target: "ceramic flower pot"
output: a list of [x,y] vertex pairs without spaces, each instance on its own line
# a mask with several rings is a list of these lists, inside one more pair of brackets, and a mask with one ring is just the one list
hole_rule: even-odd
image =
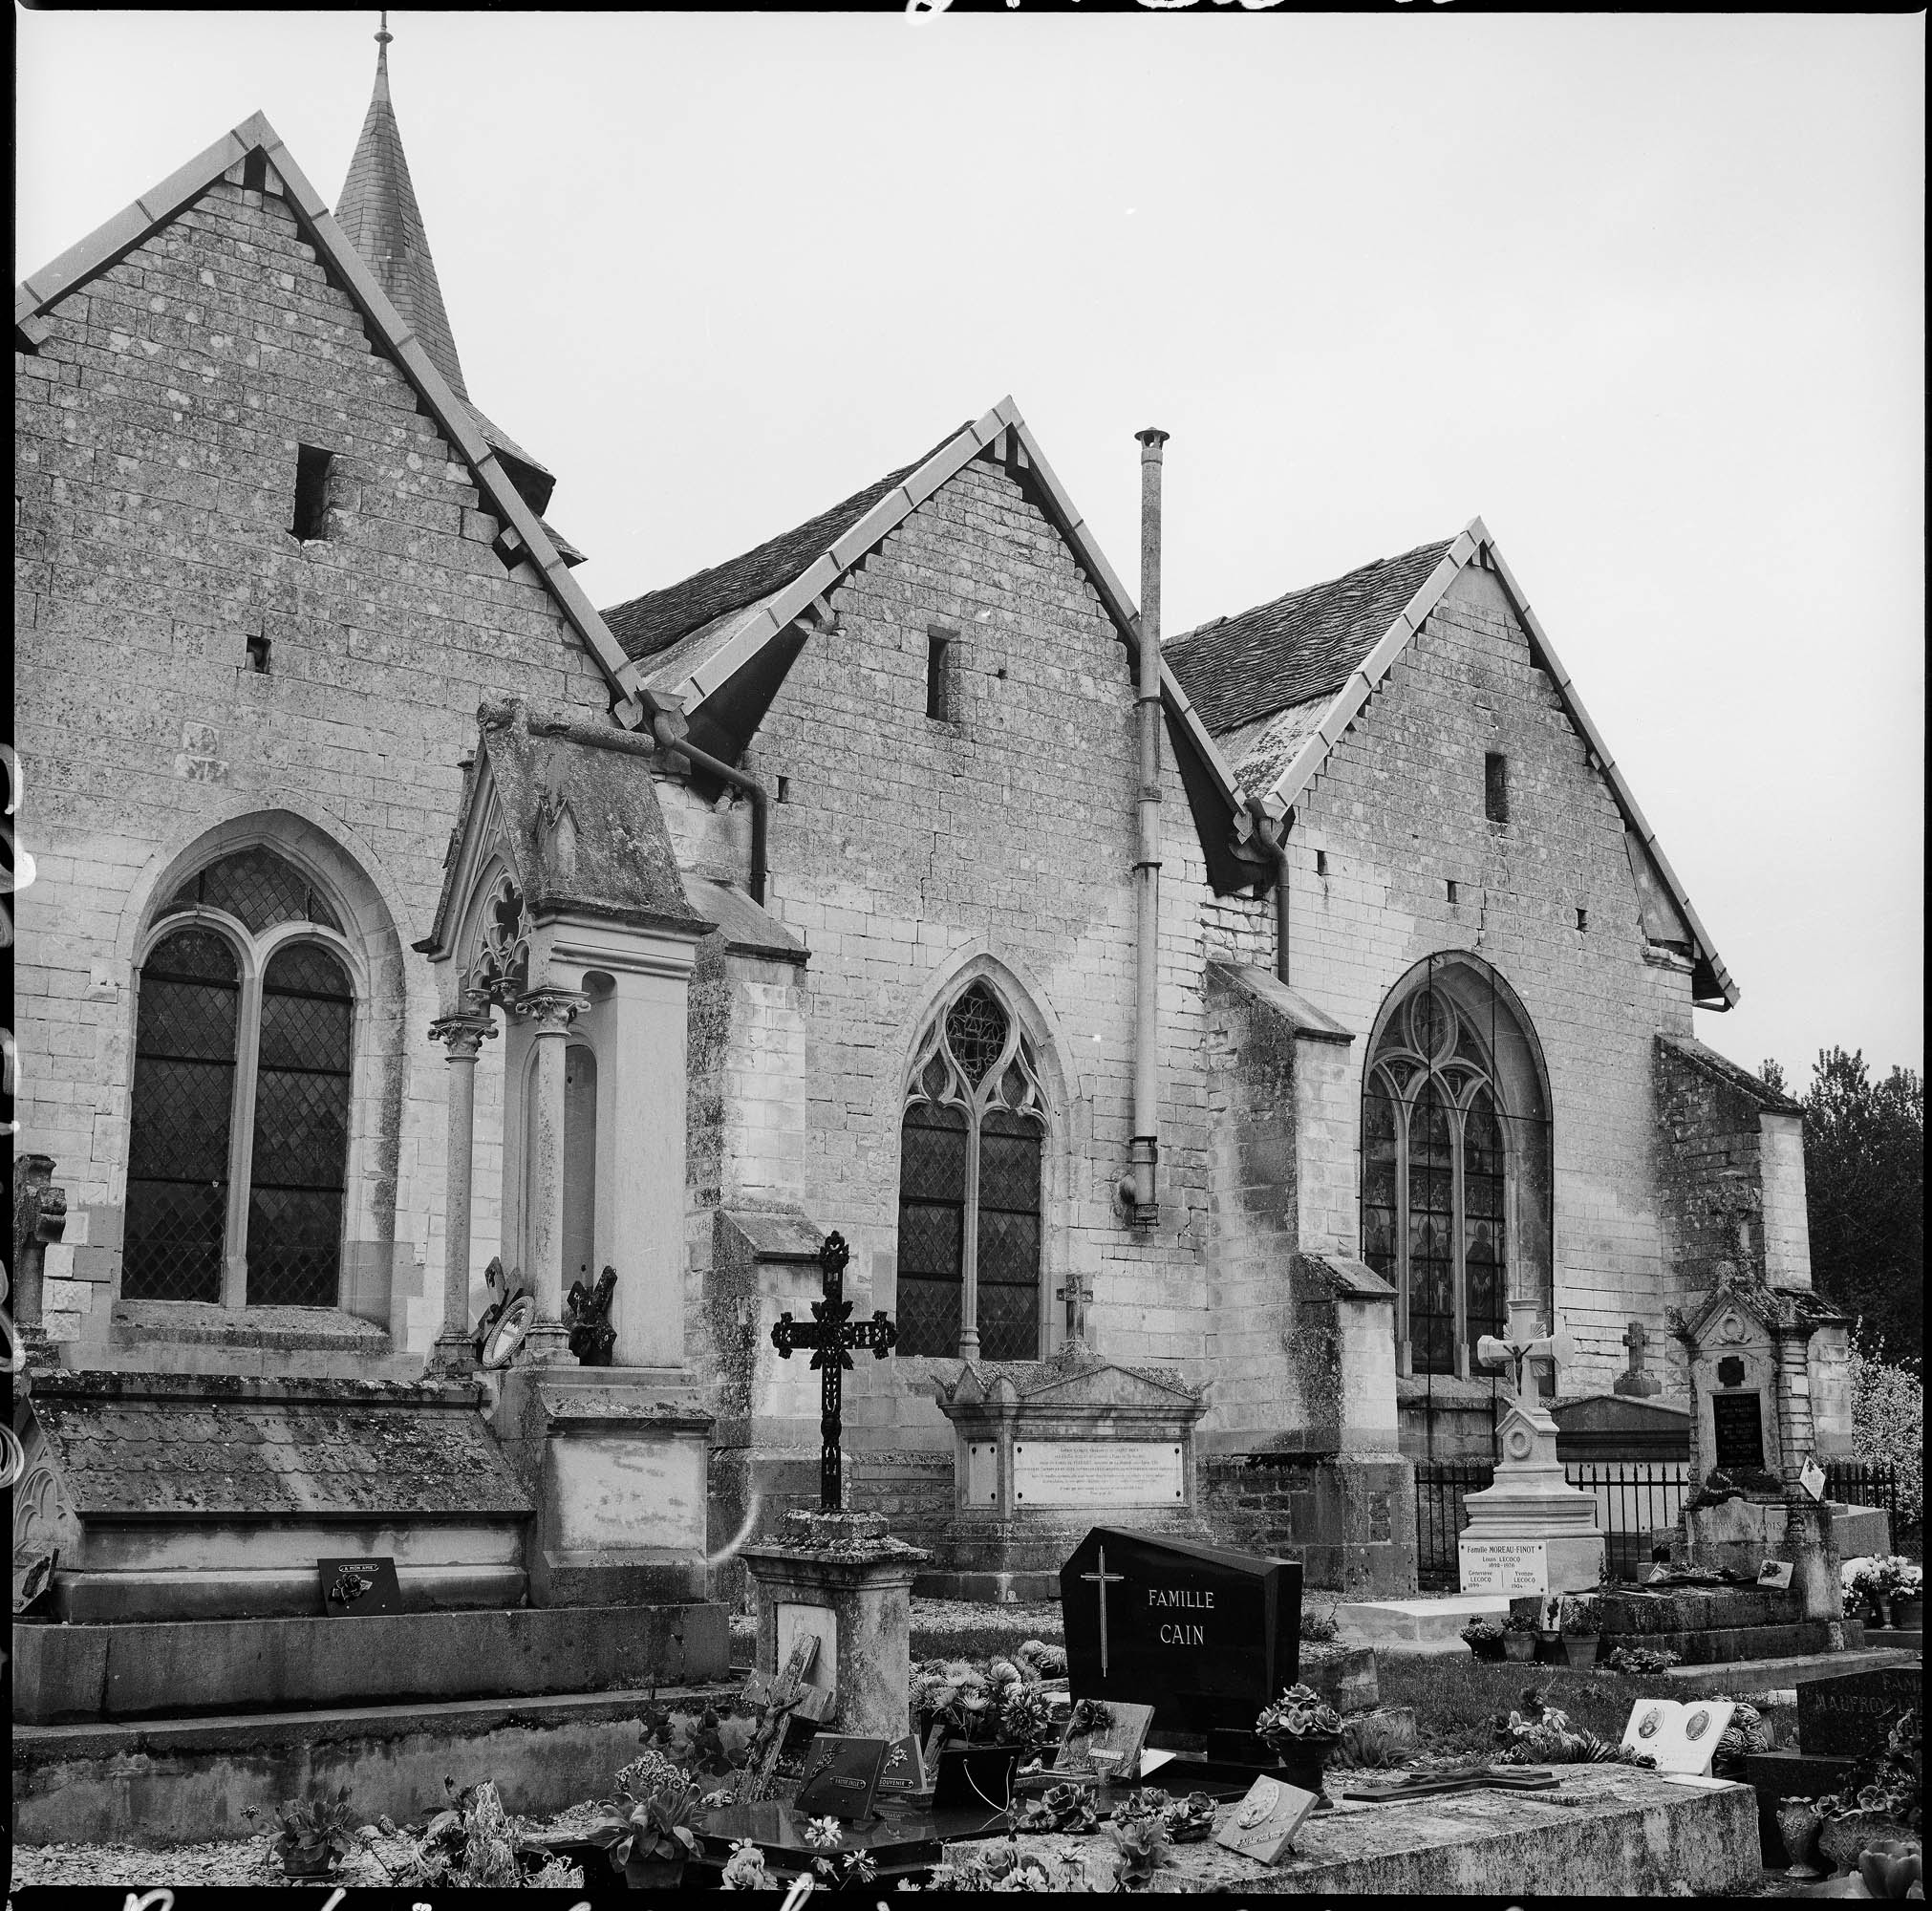
[[1565,1660],[1570,1668],[1576,1670],[1587,1670],[1595,1667],[1599,1646],[1599,1636],[1595,1634],[1580,1635],[1567,1634],[1562,1636],[1562,1647]]
[[685,1866],[684,1860],[633,1860],[624,1867],[625,1883],[632,1889],[675,1889],[680,1884]]
[[1893,1603],[1889,1594],[1878,1594],[1873,1596],[1872,1604],[1877,1616],[1876,1628],[1881,1630],[1894,1630]]
[[1504,1654],[1507,1660],[1517,1663],[1527,1663],[1534,1659],[1537,1643],[1536,1635],[1527,1632],[1506,1632],[1503,1638]]
[[1297,1789],[1321,1796],[1323,1771],[1340,1742],[1340,1734],[1309,1734],[1299,1738],[1284,1736],[1274,1744],[1280,1777]]
[[1823,1821],[1814,1806],[1807,1800],[1782,1806],[1777,1813],[1777,1823],[1787,1857],[1790,1861],[1786,1876],[1794,1880],[1815,1879],[1827,1875],[1815,1862],[1817,1842]]
[[1895,1623],[1900,1630],[1922,1630],[1923,1596],[1913,1595],[1895,1598],[1892,1608]]
[[1860,1853],[1869,1847],[1912,1836],[1910,1831],[1882,1813],[1866,1811],[1851,1813],[1825,1822],[1818,1836],[1818,1848],[1839,1872],[1855,1869]]

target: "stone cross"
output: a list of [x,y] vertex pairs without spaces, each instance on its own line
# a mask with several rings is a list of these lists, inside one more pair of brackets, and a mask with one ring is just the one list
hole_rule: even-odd
[[1613,1391],[1621,1395],[1642,1397],[1661,1392],[1661,1385],[1643,1371],[1643,1350],[1648,1338],[1642,1322],[1632,1320],[1621,1342],[1629,1351],[1628,1370],[1617,1377],[1613,1385]]
[[1056,1297],[1064,1300],[1066,1332],[1070,1342],[1084,1343],[1085,1306],[1093,1298],[1091,1286],[1078,1272],[1069,1274],[1063,1286],[1056,1290]]
[[812,1304],[815,1324],[805,1327],[785,1311],[772,1329],[772,1341],[781,1357],[787,1359],[794,1348],[812,1348],[811,1366],[822,1370],[822,1417],[821,1512],[835,1513],[842,1509],[841,1398],[843,1370],[853,1367],[849,1349],[867,1345],[881,1360],[896,1342],[896,1325],[877,1309],[869,1322],[851,1323],[852,1305],[843,1296],[843,1276],[849,1259],[849,1247],[836,1231],[826,1236],[819,1252],[825,1299]]
[[1518,1406],[1531,1411],[1538,1405],[1527,1387],[1526,1363],[1535,1358],[1548,1358],[1557,1369],[1570,1361],[1576,1346],[1568,1333],[1558,1331],[1546,1336],[1530,1337],[1534,1331],[1513,1322],[1509,1340],[1484,1335],[1477,1343],[1478,1363],[1491,1368],[1511,1366]]
[[1098,1550],[1096,1572],[1081,1574],[1083,1581],[1096,1583],[1099,1607],[1099,1634],[1102,1676],[1106,1678],[1108,1670],[1108,1644],[1106,1612],[1106,1588],[1108,1584],[1124,1582],[1125,1576],[1107,1573],[1106,1564],[1104,1544]]

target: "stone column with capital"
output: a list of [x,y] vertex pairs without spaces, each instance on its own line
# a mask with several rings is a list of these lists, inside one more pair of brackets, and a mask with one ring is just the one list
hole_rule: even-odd
[[432,1023],[431,1038],[445,1043],[448,1065],[448,1121],[445,1190],[444,1321],[429,1362],[433,1370],[465,1372],[475,1364],[470,1339],[469,1302],[474,1123],[475,1067],[483,1043],[498,1034],[486,1004],[472,1002],[460,1012]]
[[45,1362],[52,1352],[42,1320],[42,1284],[46,1245],[62,1239],[67,1216],[65,1189],[52,1185],[54,1158],[32,1152],[16,1156],[13,1165],[13,1319],[21,1353],[31,1362]]
[[523,1352],[535,1363],[562,1363],[569,1358],[568,1331],[563,1324],[564,1288],[566,1037],[570,1023],[589,1001],[582,993],[559,988],[539,988],[518,998],[515,1010],[529,1022],[536,1048],[530,1089],[528,1203],[525,1228],[529,1261],[524,1272],[525,1283],[536,1299],[537,1317],[523,1343]]

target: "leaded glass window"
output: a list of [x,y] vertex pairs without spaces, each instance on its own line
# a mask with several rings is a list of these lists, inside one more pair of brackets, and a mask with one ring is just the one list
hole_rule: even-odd
[[124,1227],[122,1293],[125,1298],[217,1301],[221,1299],[240,998],[240,967],[233,948],[217,933],[189,929],[166,936],[150,954],[141,975],[132,1093],[130,1155]]
[[345,956],[317,934],[340,922],[339,913],[290,863],[258,847],[210,863],[175,892],[165,911],[196,913],[155,941],[140,973],[122,1282],[123,1298],[273,1305],[334,1306],[338,1298],[351,1110],[355,1000]]
[[1460,955],[1432,958],[1382,1017],[1364,1084],[1360,1197],[1363,1259],[1398,1290],[1397,1337],[1405,1372],[1468,1376],[1479,1339],[1505,1330],[1513,1289],[1539,1304],[1549,1299],[1549,1127],[1540,1061],[1532,1033],[1479,959]]
[[930,1024],[910,1075],[902,1129],[897,1310],[900,1353],[947,1357],[964,1353],[992,1361],[1032,1360],[1041,1355],[1041,1225],[1044,1101],[1032,1055],[1019,1025],[988,983],[977,979],[958,994]]

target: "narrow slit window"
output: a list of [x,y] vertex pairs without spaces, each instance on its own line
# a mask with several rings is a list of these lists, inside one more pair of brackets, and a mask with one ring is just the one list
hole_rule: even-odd
[[256,674],[269,674],[269,641],[265,635],[257,634],[246,637],[247,668]]
[[1455,879],[1446,879],[1447,899],[1451,905],[1459,902],[1459,885]]
[[1320,876],[1326,876],[1328,872],[1328,864],[1325,850],[1317,849],[1316,854],[1316,873]]
[[781,775],[777,779],[776,801],[784,805],[790,801],[790,784],[788,776]]
[[1577,927],[1579,932],[1588,932],[1588,912],[1586,908],[1578,907],[1576,911],[1576,919]]
[[306,445],[298,445],[294,512],[291,532],[299,540],[306,542],[319,540],[327,536],[328,493],[333,456],[329,451]]
[[926,715],[930,719],[948,722],[956,720],[952,681],[955,638],[949,633],[929,631]]
[[1507,758],[1502,753],[1490,752],[1485,757],[1485,810],[1488,821],[1498,824],[1508,823],[1509,814]]

